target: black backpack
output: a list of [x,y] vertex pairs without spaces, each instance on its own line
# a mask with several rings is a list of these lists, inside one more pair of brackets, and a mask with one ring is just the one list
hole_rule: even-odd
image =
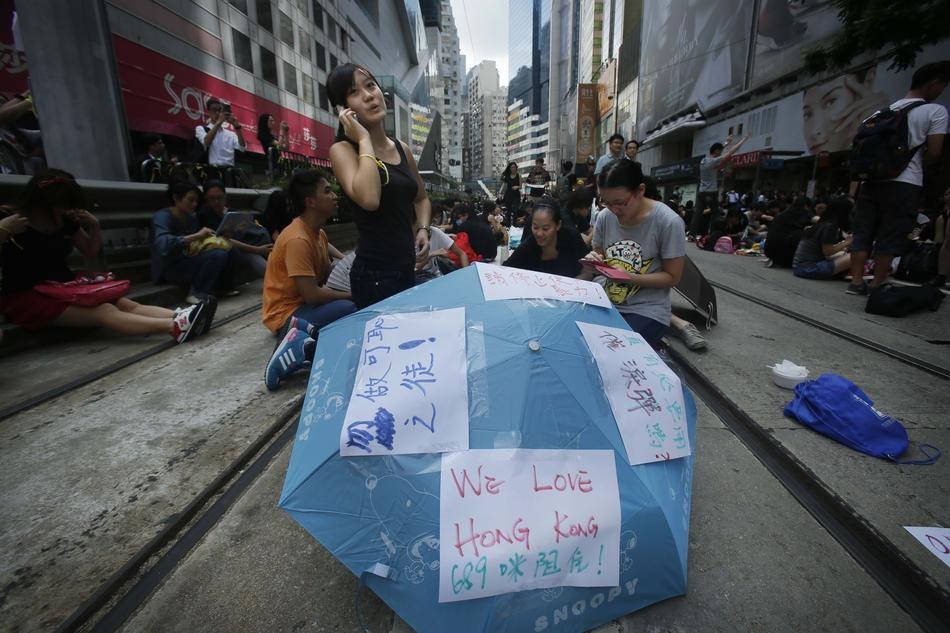
[[907,167],[914,155],[924,144],[909,148],[908,114],[925,101],[918,101],[904,107],[894,110],[886,108],[875,113],[863,121],[852,143],[849,165],[851,179],[857,181],[876,181],[896,178]]
[[925,310],[936,311],[945,297],[939,289],[925,286],[919,287],[901,287],[885,284],[872,291],[868,299],[865,309],[866,313],[875,314],[892,317],[903,317],[918,311]]
[[931,279],[937,272],[937,267],[940,245],[933,242],[915,242],[913,248],[901,257],[895,276],[900,279],[912,282],[922,283]]
[[[191,137],[186,154],[186,162],[198,164],[208,164],[208,149],[204,145],[195,135]],[[209,127],[203,125],[206,135],[209,131]]]

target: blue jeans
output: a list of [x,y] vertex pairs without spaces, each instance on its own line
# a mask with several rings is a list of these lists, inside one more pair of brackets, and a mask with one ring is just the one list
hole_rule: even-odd
[[415,285],[415,275],[411,269],[405,272],[390,270],[377,270],[367,267],[357,256],[350,271],[350,280],[352,297],[357,309],[362,309],[367,307],[410,288]]
[[320,329],[329,324],[356,311],[356,306],[352,301],[344,299],[339,299],[323,304],[318,305],[308,304],[302,304],[293,312],[293,316],[303,319],[318,329]]
[[647,317],[632,313],[620,313],[632,330],[640,334],[651,346],[655,348],[659,346],[660,340],[666,333],[669,326]]
[[179,285],[190,285],[193,292],[203,297],[211,294],[217,289],[231,289],[233,285],[233,278],[237,260],[236,249],[225,250],[221,249],[213,249],[191,256],[182,257],[168,264],[164,270],[162,276],[169,283]]

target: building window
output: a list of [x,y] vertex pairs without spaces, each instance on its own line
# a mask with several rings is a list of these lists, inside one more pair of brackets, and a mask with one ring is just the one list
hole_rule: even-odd
[[302,97],[305,102],[313,104],[314,103],[313,86],[313,79],[305,73],[301,72],[301,78],[302,82],[301,87]]
[[307,15],[307,4],[306,0],[296,0],[296,5],[300,12],[305,16]]
[[298,38],[300,54],[308,60],[311,60],[311,41],[304,30],[298,27]]
[[319,69],[325,72],[327,71],[326,52],[324,47],[320,42],[315,42],[315,46],[316,62]]
[[256,0],[256,4],[257,22],[260,27],[268,32],[273,32],[273,22],[271,10],[271,4],[270,0]]
[[284,89],[292,94],[297,95],[298,93],[296,71],[295,67],[288,62],[284,61],[283,63],[284,79]]
[[294,42],[293,23],[290,17],[283,12],[278,10],[279,20],[279,35],[281,40],[286,44],[292,48],[294,47]]
[[330,107],[325,85],[322,83],[318,83],[318,89],[319,107],[329,112],[330,111]]
[[329,56],[330,63],[330,67],[331,71],[335,68],[337,67],[338,63],[336,56],[331,53]]
[[348,48],[349,38],[347,32],[340,26],[340,39],[341,37],[340,45],[341,49],[344,53],[348,53]]
[[246,15],[248,14],[247,5],[247,0],[228,0],[228,3]]
[[266,48],[260,46],[261,64],[261,75],[264,80],[274,85],[278,85],[276,56],[273,52]]
[[236,65],[245,70],[253,73],[253,67],[251,43],[248,37],[233,28],[231,29],[232,41],[232,45],[234,53],[234,61]]
[[313,19],[314,23],[320,30],[324,30],[324,12],[321,6],[318,2],[318,0],[312,0],[313,15]]

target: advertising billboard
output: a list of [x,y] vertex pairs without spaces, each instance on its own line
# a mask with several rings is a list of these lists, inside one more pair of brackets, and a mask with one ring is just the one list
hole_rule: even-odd
[[[820,82],[782,99],[719,122],[708,125],[694,133],[693,156],[705,155],[712,143],[724,141],[731,133],[734,137],[749,136],[749,140],[742,146],[745,153],[768,148],[780,151],[799,151],[806,155],[847,151],[862,121],[876,111],[904,97],[909,89],[914,70],[925,64],[945,59],[948,41],[927,48],[919,54],[914,67],[900,72],[892,72],[887,61],[858,71],[848,72]],[[950,90],[946,90],[937,102],[950,108]]]
[[802,52],[808,48],[824,44],[841,29],[836,9],[830,0],[821,0],[793,5],[786,0],[762,0],[756,20],[756,36],[751,84],[753,88],[801,69],[803,65]]
[[597,84],[579,84],[577,91],[576,144],[575,164],[579,165],[584,164],[589,157],[596,157],[597,148],[596,141],[597,107]]
[[742,0],[672,0],[668,2],[643,2],[643,20],[638,121],[638,137],[643,138],[666,118],[695,105],[704,110],[723,103],[741,92],[744,88],[746,69],[755,3]]

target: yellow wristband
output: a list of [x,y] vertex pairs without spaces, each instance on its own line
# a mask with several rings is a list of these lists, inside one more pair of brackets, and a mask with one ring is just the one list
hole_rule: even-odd
[[376,157],[370,154],[365,153],[359,154],[358,158],[367,157],[374,161],[378,167],[383,170],[385,177],[385,182],[380,183],[384,186],[389,183],[389,173],[386,164]]

